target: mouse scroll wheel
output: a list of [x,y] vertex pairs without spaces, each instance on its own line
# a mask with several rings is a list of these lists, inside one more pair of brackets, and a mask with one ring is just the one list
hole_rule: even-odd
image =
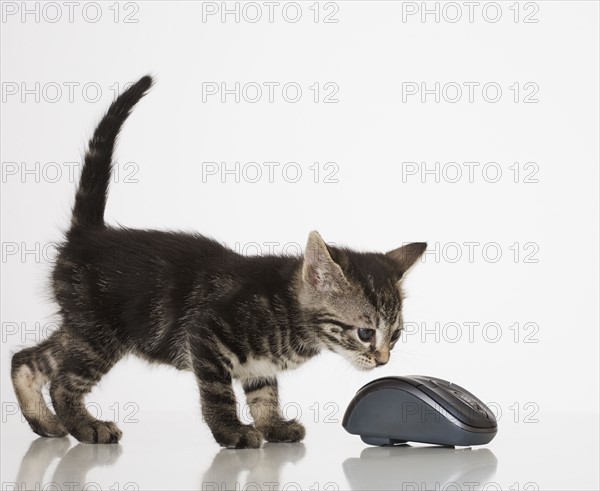
[[469,405],[471,405],[469,400],[460,392],[456,390],[451,390],[450,392],[458,398]]
[[454,390],[450,391],[468,405],[474,409],[479,411],[485,413],[485,412],[481,406],[476,402],[465,396],[465,395],[458,391]]

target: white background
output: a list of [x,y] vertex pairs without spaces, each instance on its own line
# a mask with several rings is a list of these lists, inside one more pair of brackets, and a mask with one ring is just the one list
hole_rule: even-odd
[[[358,372],[337,355],[325,354],[280,379],[282,398],[292,417],[298,410],[309,431],[305,444],[221,455],[200,417],[197,389],[192,375],[130,359],[120,362],[88,398],[104,419],[117,419],[125,435],[119,450],[76,447],[58,465],[74,473],[90,468],[87,479],[104,487],[131,482],[143,489],[210,487],[216,476],[243,488],[248,482],[290,484],[367,488],[422,482],[429,488],[453,482],[468,490],[468,480],[515,488],[598,488],[598,3],[548,1],[475,7],[471,23],[467,4],[350,1],[300,4],[301,20],[290,22],[297,10],[276,5],[271,23],[267,4],[259,2],[263,18],[252,24],[257,9],[239,4],[240,17],[202,14],[219,3],[151,2],[75,6],[71,23],[67,4],[4,2],[2,24],[2,476],[3,489],[24,476],[42,484],[54,477],[44,464],[66,452],[66,441],[41,442],[25,457],[29,444],[36,438],[16,411],[8,366],[11,353],[44,337],[55,319],[46,289],[53,243],[67,227],[75,188],[68,163],[80,161],[87,139],[118,88],[150,72],[158,81],[127,122],[117,149],[119,175],[111,187],[106,222],[132,227],[200,231],[247,253],[301,249],[311,229],[319,230],[326,241],[365,250],[386,251],[410,241],[428,241],[428,252],[406,281],[405,334],[388,365],[369,373]],[[341,428],[342,413],[358,388],[375,377],[419,373],[445,378],[466,387],[492,406],[500,418],[499,436],[484,449],[441,454],[435,449],[406,454],[360,453],[366,446]],[[249,90],[236,96],[206,95],[206,84],[237,84]],[[299,84],[303,94],[296,104],[283,99],[282,85]],[[239,174],[207,175],[207,162],[225,163]],[[429,90],[440,84],[439,103],[435,93],[410,95],[406,91],[423,83]],[[294,161],[303,173],[297,183],[280,169]],[[423,162],[440,174],[409,174]],[[264,162],[279,162],[271,183]],[[271,103],[264,82],[279,83]],[[465,162],[479,162],[471,183]],[[262,98],[253,104],[254,91],[251,84],[263,86]],[[246,163],[257,162],[263,178],[252,184],[256,169]],[[439,23],[433,13],[421,18],[421,8],[438,9]],[[471,103],[465,83],[476,83]],[[335,103],[322,99],[336,87]],[[324,182],[329,169],[337,169],[332,182]],[[463,177],[452,184],[457,165]],[[322,169],[315,182],[314,162]],[[457,85],[464,89],[454,103]],[[497,167],[503,174],[493,183]]]

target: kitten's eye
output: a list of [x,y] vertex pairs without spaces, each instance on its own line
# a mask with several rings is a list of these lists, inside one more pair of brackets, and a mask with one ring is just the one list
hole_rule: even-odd
[[391,342],[394,342],[398,340],[401,334],[401,330],[395,330],[391,337]]
[[358,331],[358,337],[359,337],[361,341],[367,342],[371,340],[374,336],[375,335],[375,331],[374,329],[366,328],[359,328]]

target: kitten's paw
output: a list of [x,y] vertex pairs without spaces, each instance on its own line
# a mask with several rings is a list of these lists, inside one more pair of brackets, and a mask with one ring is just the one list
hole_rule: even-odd
[[245,431],[241,434],[235,447],[239,449],[244,448],[258,448],[261,446],[263,439],[262,433],[252,426],[248,426]]
[[218,443],[222,446],[228,448],[237,449],[258,448],[261,446],[263,439],[263,434],[251,425],[244,425],[236,429],[229,431],[224,434],[215,435]]
[[67,431],[64,427],[54,415],[48,412],[49,417],[45,418],[42,420],[29,420],[28,422],[33,431],[37,434],[43,437],[63,437],[68,435]]
[[74,428],[71,433],[76,439],[83,443],[99,443],[103,444],[108,443],[118,443],[122,435],[121,431],[113,421],[99,421],[97,420],[84,423]]
[[275,423],[271,426],[263,429],[263,435],[268,442],[300,442],[305,436],[306,432],[304,426],[299,422],[295,420],[291,420],[289,421],[282,421]]

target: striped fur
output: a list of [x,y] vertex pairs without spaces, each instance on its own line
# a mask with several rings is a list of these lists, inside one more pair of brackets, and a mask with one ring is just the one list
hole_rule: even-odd
[[[144,77],[118,97],[98,126],[89,145],[74,206],[72,224],[59,251],[52,278],[53,294],[60,308],[62,326],[47,340],[12,357],[12,381],[23,413],[36,433],[45,436],[62,436],[69,433],[81,441],[91,443],[117,442],[122,434],[113,422],[96,420],[84,407],[85,397],[122,356],[132,353],[152,362],[168,364],[197,375],[203,415],[217,442],[228,448],[259,447],[264,439],[275,442],[300,441],[306,432],[298,421],[285,421],[279,408],[277,373],[297,367],[324,350],[339,352],[358,368],[367,370],[386,363],[402,324],[401,278],[425,251],[425,244],[410,244],[385,254],[359,252],[327,245],[316,231],[310,234],[304,255],[244,257],[203,235],[108,227],[103,221],[114,146],[120,129],[134,106],[153,83],[150,77]],[[232,380],[241,380],[255,425],[243,425],[238,418]],[[46,406],[41,390],[48,383],[55,415]],[[373,329],[373,338],[366,342],[359,338],[359,329]]]

